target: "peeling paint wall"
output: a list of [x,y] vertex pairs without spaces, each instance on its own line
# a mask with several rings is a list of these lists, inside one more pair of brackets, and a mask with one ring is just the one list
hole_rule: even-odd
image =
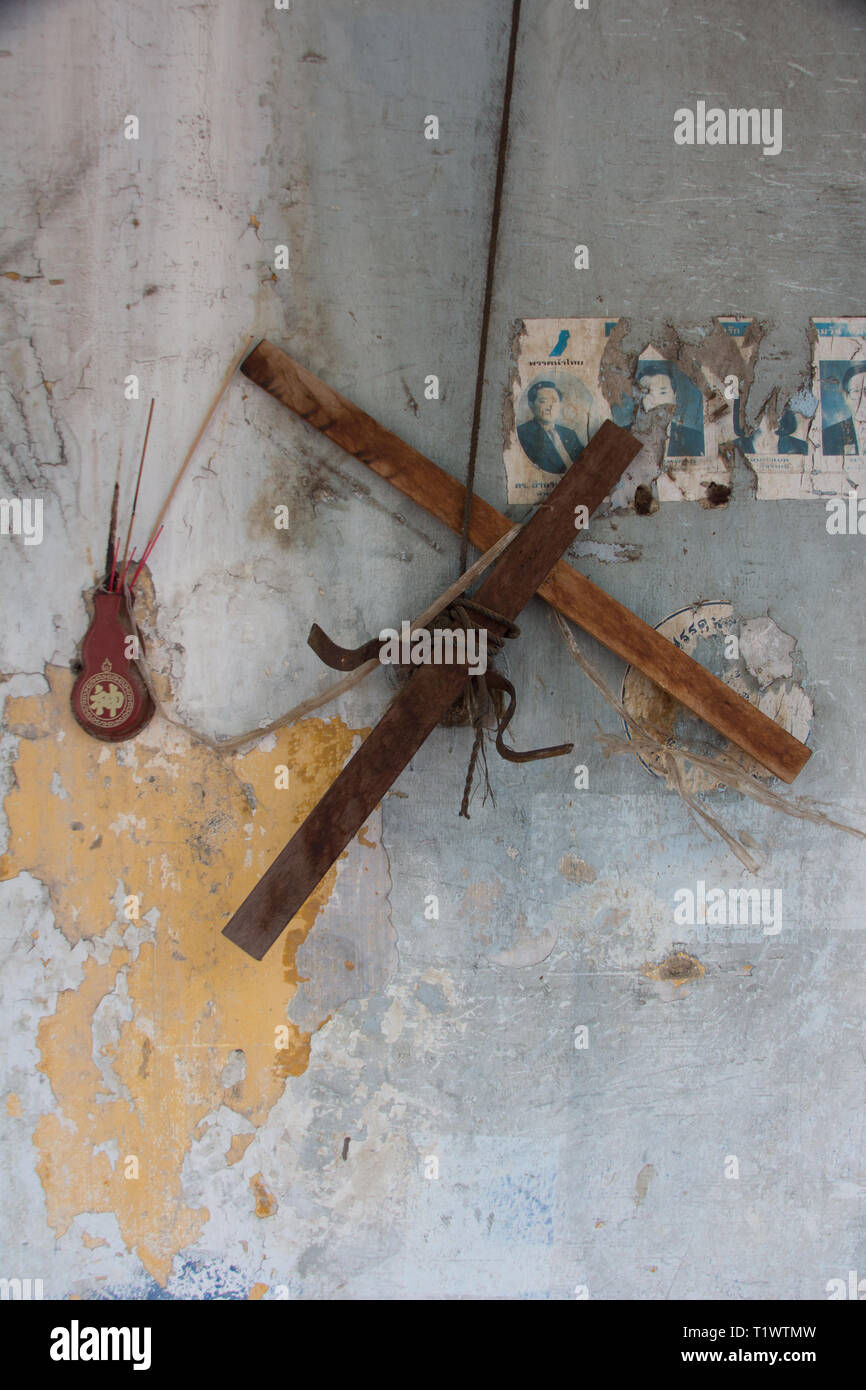
[[[490,0],[275,6],[46,0],[0,13],[4,149],[0,249],[0,490],[45,501],[42,544],[0,535],[2,760],[3,1203],[0,1275],[43,1278],[47,1297],[490,1298],[824,1298],[826,1281],[862,1264],[862,1107],[863,843],[717,789],[705,801],[760,861],[754,877],[697,825],[671,787],[633,756],[605,759],[594,734],[622,727],[570,658],[541,604],[530,605],[502,664],[520,692],[515,747],[574,740],[573,760],[489,765],[495,796],[457,818],[471,739],[466,728],[438,728],[264,963],[252,962],[220,937],[223,924],[385,708],[394,679],[383,670],[327,710],[234,754],[205,742],[263,725],[328,682],[305,640],[312,620],[349,645],[422,610],[457,574],[457,539],[240,376],[233,383],[183,483],[141,587],[138,612],[161,710],[134,741],[114,746],[88,739],[69,709],[74,666],[101,567],[119,447],[127,505],[149,397],[157,401],[139,510],[145,535],[230,358],[247,333],[271,338],[455,476],[465,475],[506,43],[505,10]],[[604,392],[615,403],[647,342],[711,385],[733,361],[718,316],[749,316],[757,350],[745,375],[750,419],[808,384],[810,315],[863,313],[863,154],[854,129],[864,52],[863,7],[848,0],[567,5],[548,0],[523,8],[476,489],[511,517],[502,454],[515,323],[536,317],[619,317],[605,356]],[[705,641],[698,654],[754,697],[791,702],[815,751],[795,790],[863,823],[861,536],[828,536],[822,501],[757,501],[754,471],[736,450],[722,462],[728,493],[659,507],[656,463],[575,542],[573,562],[651,624],[714,602],[738,624],[739,667]],[[730,103],[784,108],[784,150],[675,147],[672,112],[713,92]],[[757,887],[783,893],[781,931],[759,918],[679,921],[676,895]],[[600,673],[618,691],[623,664],[585,638]],[[696,731],[652,705],[675,738]],[[574,270],[574,244],[588,245],[589,269]],[[139,116],[139,140],[123,138],[127,114]]]

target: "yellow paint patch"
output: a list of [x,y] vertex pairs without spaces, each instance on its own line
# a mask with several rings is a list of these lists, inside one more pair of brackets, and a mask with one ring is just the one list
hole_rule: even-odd
[[[332,869],[284,936],[284,946],[258,964],[221,937],[221,928],[343,766],[356,735],[340,721],[308,720],[280,733],[277,749],[219,756],[157,717],[133,742],[116,746],[92,740],[74,723],[69,702],[73,676],[65,669],[48,667],[49,694],[11,700],[7,722],[21,736],[13,786],[5,802],[10,828],[9,851],[0,863],[0,878],[28,871],[47,886],[57,925],[71,944],[101,937],[111,929],[128,934],[103,965],[89,958],[80,987],[60,994],[55,1013],[39,1025],[40,1068],[50,1081],[57,1109],[39,1119],[34,1136],[49,1222],[60,1236],[82,1211],[113,1211],[126,1244],[164,1287],[175,1255],[197,1238],[210,1214],[184,1204],[180,1170],[196,1128],[215,1107],[225,1104],[258,1127],[284,1089],[286,1077],[303,1073],[309,1057],[309,1036],[286,1024],[286,1007],[298,984],[293,957],[333,888],[337,869]],[[96,1009],[124,979],[133,1019],[94,1033]],[[235,1050],[244,1053],[245,1080],[224,1087],[220,1073]],[[274,790],[274,762],[292,767],[291,789]],[[288,1027],[288,1046],[274,1049],[277,1025]],[[124,1177],[130,1155],[138,1159],[138,1178]],[[51,794],[55,773],[66,796]]]
[[255,1196],[255,1215],[259,1218],[266,1218],[275,1214],[278,1205],[276,1197],[265,1185],[262,1173],[258,1172],[250,1180],[249,1185]]
[[234,1165],[240,1160],[255,1137],[254,1133],[241,1135],[239,1134],[233,1135],[229,1148],[226,1153],[226,1160],[228,1165]]
[[101,1247],[107,1247],[108,1243],[104,1238],[91,1236],[88,1232],[82,1232],[82,1244],[88,1249],[95,1249]]
[[21,1101],[17,1094],[11,1092],[7,1094],[6,1103],[6,1111],[8,1115],[15,1117],[20,1117],[23,1112]]
[[264,1295],[268,1290],[269,1285],[262,1283],[255,1283],[249,1291],[248,1298],[249,1301],[257,1301],[263,1299]]

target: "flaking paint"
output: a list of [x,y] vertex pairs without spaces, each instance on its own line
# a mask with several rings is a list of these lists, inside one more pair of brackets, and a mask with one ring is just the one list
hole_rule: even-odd
[[[307,1068],[310,1035],[287,1021],[286,1009],[298,985],[293,958],[336,882],[336,867],[331,870],[280,943],[262,963],[251,961],[220,936],[221,927],[343,765],[357,735],[339,720],[312,719],[280,733],[275,749],[227,758],[167,724],[159,717],[132,743],[116,748],[87,737],[72,719],[69,703],[72,675],[65,669],[48,667],[49,693],[11,701],[9,726],[20,734],[14,785],[5,802],[11,833],[0,878],[27,871],[46,884],[58,926],[70,942],[85,941],[91,946],[80,987],[63,992],[39,1029],[40,1068],[49,1080],[57,1108],[40,1116],[33,1135],[49,1221],[59,1237],[82,1212],[114,1212],[125,1242],[161,1286],[167,1283],[174,1256],[197,1239],[210,1213],[185,1203],[180,1172],[197,1128],[215,1106],[226,1105],[259,1127],[291,1077]],[[102,1001],[116,990],[132,1015],[106,1032],[95,1017]],[[223,1087],[220,1078],[230,1054],[244,1052],[244,1079]],[[274,789],[274,766],[283,761],[293,769],[289,790]],[[140,898],[138,921],[124,920],[124,903],[133,894]],[[277,1026],[288,1028],[288,1047],[275,1050]],[[241,1158],[243,1138],[226,1153],[227,1166]],[[138,1178],[125,1177],[127,1156],[138,1158]],[[246,788],[253,787],[256,809],[252,811]],[[53,794],[59,780],[67,796]]]

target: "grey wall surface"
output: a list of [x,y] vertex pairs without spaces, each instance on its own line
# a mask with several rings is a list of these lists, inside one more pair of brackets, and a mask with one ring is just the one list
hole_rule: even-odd
[[[185,1201],[210,1213],[196,1238],[172,1248],[170,1277],[154,1281],[110,1208],[88,1218],[88,1186],[69,1199],[79,1224],[58,1234],[31,1139],[41,1117],[64,1109],[37,1069],[37,1032],[99,944],[59,950],[31,1011],[16,1003],[34,988],[28,933],[55,931],[47,888],[17,860],[1,885],[10,1092],[4,1174],[3,1270],[44,1273],[51,1296],[226,1296],[384,1298],[824,1298],[827,1280],[866,1267],[863,1137],[863,842],[718,791],[705,804],[755,845],[762,866],[754,879],[633,756],[604,759],[594,734],[619,722],[571,660],[541,603],[532,604],[504,663],[520,694],[515,746],[575,740],[575,758],[515,766],[489,758],[497,802],[474,800],[470,822],[457,817],[471,740],[467,730],[437,729],[382,803],[376,907],[351,856],[297,958],[303,982],[286,1015],[313,1036],[308,1066],[287,1080],[239,1163],[221,1158],[226,1110],[214,1095],[210,1137],[190,1137],[180,1179]],[[194,5],[70,2],[2,8],[3,142],[0,253],[0,474],[5,493],[44,496],[46,540],[38,548],[0,537],[5,694],[45,693],[46,667],[72,664],[104,548],[118,443],[131,464],[150,394],[158,398],[141,511],[151,520],[225,366],[245,335],[267,336],[455,476],[465,477],[510,8],[506,3],[394,0]],[[533,0],[523,5],[478,459],[477,492],[508,515],[502,443],[515,319],[623,315],[630,354],[671,332],[698,343],[719,314],[746,314],[766,324],[748,409],[809,381],[809,316],[864,313],[863,6],[850,0],[589,0]],[[246,381],[236,381],[180,491],[153,560],[152,660],[174,697],[174,716],[215,737],[261,725],[327,682],[304,640],[313,619],[348,646],[419,611],[458,574],[458,539]],[[821,502],[757,502],[751,468],[738,456],[727,507],[682,503],[599,518],[590,536],[635,548],[636,560],[579,567],[651,624],[700,599],[728,599],[741,619],[767,613],[797,641],[797,676],[814,705],[811,760],[794,789],[864,823],[862,536],[828,537]],[[672,112],[701,100],[784,109],[784,150],[676,147]],[[783,928],[677,926],[673,894],[696,884],[781,888]],[[323,713],[361,731],[378,719],[394,683],[382,672]],[[257,1172],[277,1199],[276,1215],[262,1221],[247,1201]],[[586,650],[618,690],[623,664],[586,638]],[[670,980],[658,967],[678,950],[694,958],[693,978]],[[6,734],[5,791],[16,785],[19,733]],[[140,374],[143,403],[124,400],[123,379]],[[350,990],[341,975],[344,947],[360,962]],[[293,517],[286,537],[269,520],[282,501]],[[232,844],[226,842],[225,917],[231,909]],[[137,144],[121,137],[127,112],[142,122]],[[589,246],[590,269],[573,269],[574,244]],[[274,246],[289,246],[290,269],[274,272]],[[428,373],[440,376],[441,399],[423,398]],[[574,762],[588,766],[589,788],[574,789]],[[423,138],[429,113],[439,117],[439,140]],[[83,1221],[99,1246],[72,1239]]]

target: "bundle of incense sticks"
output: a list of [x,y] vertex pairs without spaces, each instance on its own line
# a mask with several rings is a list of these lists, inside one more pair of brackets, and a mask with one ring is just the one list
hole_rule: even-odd
[[[125,589],[127,575],[135,559],[135,548],[130,552],[129,547],[136,514],[143,469],[155,402],[152,398],[150,406],[130,517],[122,558],[119,551],[119,539],[117,533],[117,518],[121,461],[119,457],[110,518],[104,587],[113,592]],[[164,528],[163,520],[184,474],[236,371],[253,341],[250,335],[233,359],[171,486],[126,591],[131,596],[140,573]]]
[[[117,533],[117,520],[121,459],[119,454],[117,475],[114,489],[109,532],[105,587],[110,591],[118,591],[124,587],[127,571],[135,555],[135,548],[129,555],[129,544],[137,509],[138,498],[155,402],[151,399],[142,451],[137,476],[132,508],[122,560],[119,555],[119,539]],[[150,542],[142,563],[153,547],[159,533]]]

